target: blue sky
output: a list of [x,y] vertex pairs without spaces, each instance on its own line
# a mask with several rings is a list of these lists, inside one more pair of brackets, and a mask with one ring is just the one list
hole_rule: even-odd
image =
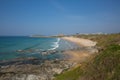
[[0,0],[0,35],[29,35],[36,34],[49,35],[53,35],[61,33],[67,34],[82,33],[94,33],[98,32],[111,33],[120,32],[120,0]]

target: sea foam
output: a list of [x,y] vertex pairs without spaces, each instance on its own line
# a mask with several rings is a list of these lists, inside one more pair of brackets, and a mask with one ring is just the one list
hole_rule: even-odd
[[58,48],[59,47],[60,37],[59,39],[58,37],[56,42],[52,42],[54,43],[51,45],[53,47],[47,50],[54,50]]

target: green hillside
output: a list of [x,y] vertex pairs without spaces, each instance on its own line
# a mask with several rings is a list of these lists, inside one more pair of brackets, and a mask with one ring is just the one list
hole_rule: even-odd
[[88,62],[84,63],[80,66],[74,69],[67,71],[66,71],[61,74],[57,76],[56,76],[55,80],[120,80],[120,34],[109,34],[105,35],[101,34],[103,35],[73,35],[76,37],[80,37],[93,40],[94,41],[98,42],[96,47],[100,50],[99,51],[95,56],[96,57],[92,57],[94,58]]

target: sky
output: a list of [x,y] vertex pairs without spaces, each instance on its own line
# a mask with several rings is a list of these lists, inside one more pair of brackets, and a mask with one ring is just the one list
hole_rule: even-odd
[[95,33],[99,32],[108,33],[116,33],[120,32],[120,0],[0,0],[0,35],[31,35],[35,34],[46,35],[67,34],[84,33]]

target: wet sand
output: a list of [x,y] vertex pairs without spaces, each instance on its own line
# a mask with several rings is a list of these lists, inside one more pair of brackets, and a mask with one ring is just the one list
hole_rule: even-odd
[[[68,57],[67,59],[70,61],[78,63],[86,62],[89,58],[90,60],[90,57],[96,52],[93,52],[91,51],[95,49],[90,47],[94,47],[96,44],[96,42],[91,41],[91,40],[79,38],[71,37],[64,37],[61,39],[67,40],[76,44],[80,46],[81,47],[87,48],[84,50],[73,50],[65,51],[64,54],[69,56]],[[87,50],[88,48],[89,50]],[[90,48],[91,49],[89,49],[89,48]],[[92,53],[91,54],[91,52],[92,52]]]

